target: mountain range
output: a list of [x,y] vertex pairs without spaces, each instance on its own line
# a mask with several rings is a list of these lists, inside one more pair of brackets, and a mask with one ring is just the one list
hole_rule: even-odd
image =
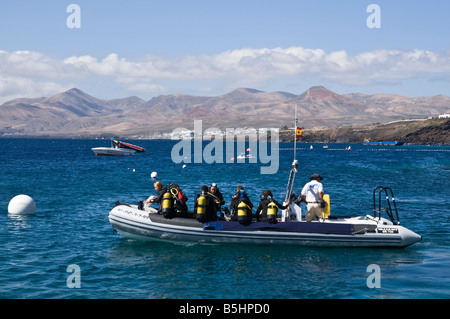
[[410,97],[392,94],[364,94],[360,93],[338,94],[320,86],[315,86],[299,95],[285,92],[267,92],[246,88],[240,88],[219,96],[210,97],[181,94],[161,95],[146,101],[135,96],[119,99],[105,100],[96,98],[76,88],[49,97],[29,98],[18,98],[0,105],[0,135],[67,137],[125,137],[130,138],[149,137],[158,132],[170,132],[179,127],[193,129],[194,120],[202,120],[203,129],[214,127],[224,130],[228,128],[279,128],[283,126],[293,127],[295,110],[297,105],[299,125],[305,128],[359,125],[413,118],[424,118],[450,112],[450,97],[442,95],[423,97]]

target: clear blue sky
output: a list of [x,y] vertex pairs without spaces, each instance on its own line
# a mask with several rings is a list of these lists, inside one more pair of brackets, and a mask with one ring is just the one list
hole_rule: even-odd
[[[369,94],[378,92],[395,93],[413,96],[442,94],[450,95],[450,2],[413,0],[377,1],[350,0],[334,1],[262,0],[202,0],[180,1],[173,0],[155,1],[133,0],[124,1],[82,0],[25,1],[18,0],[0,4],[0,102],[19,96],[47,96],[75,86],[97,97],[114,98],[135,95],[147,99],[160,94],[183,93],[197,95],[219,95],[240,87],[250,87],[265,91],[284,91],[299,94],[313,85],[323,85],[338,93],[360,92]],[[66,21],[70,14],[65,10],[70,3],[79,4],[81,28],[68,28]],[[366,21],[371,13],[365,11],[371,3],[379,5],[381,28],[368,28]]]

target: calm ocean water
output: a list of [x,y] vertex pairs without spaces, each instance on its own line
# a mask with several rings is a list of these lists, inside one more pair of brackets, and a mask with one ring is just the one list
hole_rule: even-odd
[[[217,182],[228,203],[237,185],[243,184],[255,205],[263,189],[270,188],[278,200],[283,199],[293,154],[292,144],[280,143],[280,165],[277,175],[260,175],[260,164],[244,163],[187,164],[186,168],[172,162],[170,154],[175,141],[128,141],[148,148],[146,153],[128,157],[95,157],[90,147],[109,146],[109,140],[17,139],[1,139],[0,166],[3,177],[0,182],[0,298],[189,298],[278,298],[450,298],[450,237],[449,232],[450,146],[365,147],[351,144],[352,151],[344,150],[348,145],[330,144],[328,149],[322,149],[322,145],[298,144],[299,172],[296,177],[295,192],[299,192],[312,173],[317,172],[325,177],[323,184],[332,201],[331,213],[337,215],[360,215],[372,212],[372,189],[380,184],[393,189],[402,225],[422,235],[423,241],[404,249],[346,249],[224,245],[180,245],[165,243],[132,241],[113,233],[107,217],[115,201],[135,203],[146,198],[154,192],[150,175],[155,170],[163,183],[174,182],[181,186],[189,198],[188,204],[192,209],[195,196],[201,185]],[[7,215],[8,202],[17,194],[27,194],[35,200],[37,207],[36,215],[20,217]],[[381,288],[369,288],[366,281],[371,274],[366,268],[374,263],[380,267]],[[71,272],[66,271],[69,265],[79,265],[81,288],[69,288],[67,282]]]

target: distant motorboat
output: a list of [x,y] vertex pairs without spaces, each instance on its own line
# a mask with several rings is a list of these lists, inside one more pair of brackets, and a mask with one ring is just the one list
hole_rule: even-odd
[[128,149],[121,148],[115,147],[95,147],[97,148],[92,148],[92,152],[93,151],[95,155],[112,156],[126,156],[133,155],[137,152],[136,151]]
[[237,158],[238,159],[250,159],[254,157],[250,154],[249,154],[242,153],[238,155]]
[[365,139],[363,143],[363,145],[370,146],[400,146],[404,144],[404,142],[394,141],[386,141],[372,142],[368,139]]
[[93,151],[95,155],[110,156],[128,156],[133,155],[137,152],[145,152],[145,148],[128,143],[115,140],[111,140],[111,147],[98,147],[92,148],[92,152]]

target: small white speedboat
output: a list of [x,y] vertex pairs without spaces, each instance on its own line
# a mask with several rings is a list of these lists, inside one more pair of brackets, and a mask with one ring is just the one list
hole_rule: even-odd
[[248,154],[242,153],[238,155],[237,158],[238,159],[251,159],[254,157],[250,154]]
[[136,151],[129,149],[114,147],[95,147],[97,148],[92,148],[92,152],[93,151],[95,155],[112,156],[127,156],[134,155]]
[[145,148],[135,145],[128,143],[115,140],[111,140],[111,147],[98,147],[92,148],[92,152],[93,151],[95,155],[114,156],[125,156],[134,155],[136,152],[141,153],[146,152]]

